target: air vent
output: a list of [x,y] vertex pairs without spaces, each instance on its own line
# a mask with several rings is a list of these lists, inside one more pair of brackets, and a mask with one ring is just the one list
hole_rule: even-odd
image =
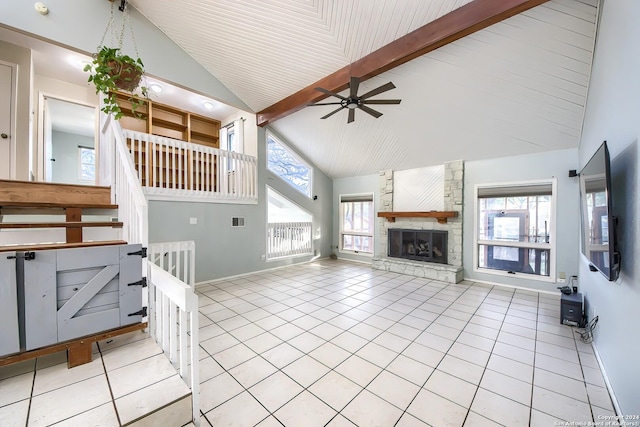
[[244,227],[245,225],[245,217],[233,217],[232,220],[232,227]]

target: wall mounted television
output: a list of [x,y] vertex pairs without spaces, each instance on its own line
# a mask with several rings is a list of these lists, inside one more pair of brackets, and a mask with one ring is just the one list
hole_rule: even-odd
[[616,228],[617,218],[613,215],[612,206],[612,186],[609,151],[605,140],[579,173],[582,220],[581,224],[582,234],[582,243],[581,247],[582,253],[590,262],[589,267],[591,271],[599,271],[610,281],[616,281],[620,270],[620,255],[617,249],[616,234]]

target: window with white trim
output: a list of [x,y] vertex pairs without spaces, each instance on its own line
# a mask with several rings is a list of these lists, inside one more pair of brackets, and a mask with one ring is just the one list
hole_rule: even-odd
[[95,149],[91,147],[78,146],[78,179],[82,181],[95,181]]
[[373,194],[356,194],[352,195],[340,195],[340,250],[357,253],[373,254],[374,248],[374,215]]
[[504,275],[526,274],[530,277],[542,280],[555,280],[555,219],[556,179],[530,182],[476,186],[475,254],[475,269],[479,271]]
[[304,161],[282,142],[270,133],[267,133],[267,168],[297,190],[311,199],[312,179],[312,167]]

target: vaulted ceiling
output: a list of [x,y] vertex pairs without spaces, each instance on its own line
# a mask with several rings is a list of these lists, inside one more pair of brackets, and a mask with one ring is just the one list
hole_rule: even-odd
[[[403,170],[458,159],[472,160],[578,147],[580,138],[596,30],[598,0],[552,0],[424,55],[362,83],[360,94],[392,80],[397,88],[378,97],[403,99],[401,105],[375,105],[383,115],[378,120],[357,109],[355,122],[348,124],[346,110],[320,121],[334,106],[306,108],[272,123],[270,127],[332,178],[370,174],[386,169]],[[369,54],[377,49],[466,4],[471,0],[368,0],[284,0],[259,2],[251,0],[216,1],[212,0],[130,0],[134,6],[203,65],[246,103],[257,112]]]
[[[308,107],[273,122],[268,127],[332,178],[370,174],[387,169],[401,170],[437,164],[456,159],[473,160],[578,147],[580,139],[596,31],[598,0],[550,0],[421,56],[363,82],[359,94],[391,81],[398,87],[375,98],[401,98],[401,105],[375,105],[383,115],[377,119],[357,109],[355,122],[347,124],[347,111],[342,111],[324,120],[319,118],[333,110],[334,106]],[[257,113],[419,28],[472,2],[464,0],[129,0],[131,4],[200,63]]]

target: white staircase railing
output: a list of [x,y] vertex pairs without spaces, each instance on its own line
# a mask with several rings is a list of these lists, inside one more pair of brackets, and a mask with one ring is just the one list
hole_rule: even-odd
[[213,199],[217,201],[229,201],[235,203],[257,203],[257,159],[251,156],[169,138],[124,129],[124,134],[138,178],[142,185],[145,194],[156,199],[168,199],[175,200],[177,196],[196,200]]
[[287,222],[285,223],[268,223],[267,230],[267,259],[271,259],[290,256],[313,254],[312,241],[312,222]]
[[[195,426],[200,426],[199,384],[198,300],[192,285],[195,280],[195,249],[193,243],[179,242],[174,246],[151,245],[155,255],[166,252],[169,259],[166,264],[167,272],[150,260],[143,264],[143,274],[147,277],[148,293],[143,296],[143,303],[149,307],[148,316],[150,334],[158,343],[192,392],[192,421]],[[141,243],[144,247],[148,247],[148,207],[131,154],[119,123],[110,116],[101,114],[101,129],[98,184],[112,186],[112,202],[118,205],[119,218],[123,223],[123,239],[130,243]]]

